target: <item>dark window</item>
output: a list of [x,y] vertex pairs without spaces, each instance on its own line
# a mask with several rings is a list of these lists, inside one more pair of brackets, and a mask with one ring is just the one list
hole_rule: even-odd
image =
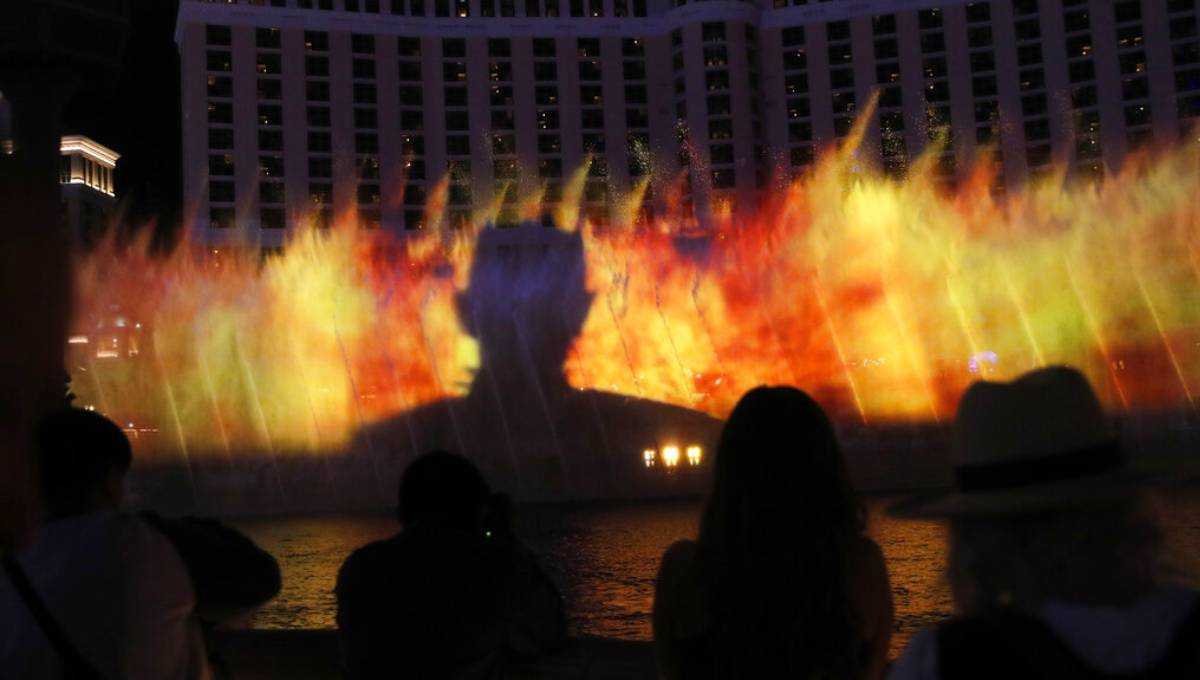
[[536,81],[552,81],[557,80],[557,62],[551,61],[540,61],[534,63],[534,76]]
[[227,102],[208,102],[207,107],[208,114],[207,119],[209,123],[230,124],[233,122],[232,104]]
[[728,119],[708,120],[708,139],[729,139],[733,136],[732,120]]
[[227,46],[231,45],[232,34],[230,26],[208,24],[206,27],[206,44],[211,45],[216,45]]
[[647,103],[648,97],[647,89],[645,85],[625,85],[625,97],[626,103],[633,104],[643,104]]
[[210,220],[209,224],[209,228],[226,229],[234,227],[234,212],[233,208],[225,207],[211,207],[209,213]]
[[308,148],[309,152],[326,153],[331,152],[332,146],[331,136],[329,132],[320,132],[310,131],[307,136]]
[[546,57],[551,58],[556,57],[556,42],[554,38],[533,38],[533,53],[535,57]]
[[261,203],[284,203],[284,184],[281,182],[259,182],[259,198]]
[[213,202],[233,202],[235,198],[234,182],[230,181],[223,181],[213,180],[209,182],[209,200]]
[[1170,28],[1170,36],[1172,40],[1196,36],[1197,34],[1197,19],[1194,14],[1189,16],[1183,16],[1171,19],[1169,26]]
[[1124,117],[1126,126],[1134,126],[1149,125],[1151,122],[1151,111],[1149,106],[1144,104],[1131,105],[1124,108]]
[[945,51],[945,43],[944,34],[940,32],[926,33],[921,35],[921,49],[923,53],[935,53]]
[[920,29],[929,29],[938,28],[943,25],[943,15],[941,10],[937,8],[933,8],[920,11],[918,15],[919,25]]
[[510,134],[499,134],[492,136],[492,152],[497,155],[509,155],[515,153],[515,137]]
[[795,26],[782,29],[782,43],[785,47],[790,46],[805,45],[805,30],[803,26]]
[[557,135],[552,135],[542,134],[538,136],[538,152],[545,154],[561,152],[561,138]]
[[977,73],[989,71],[993,71],[996,69],[994,52],[990,51],[976,52],[970,55],[970,63],[972,73]]
[[360,79],[374,79],[376,75],[375,63],[374,59],[367,59],[357,58],[353,60],[352,67],[353,78]]
[[1076,88],[1071,93],[1072,106],[1075,108],[1082,108],[1095,106],[1097,101],[1097,95],[1095,85],[1088,85]]
[[211,75],[207,77],[207,96],[212,97],[232,97],[232,79],[226,76],[215,76]]
[[785,70],[798,70],[805,69],[807,65],[806,53],[804,49],[796,49],[783,52],[783,62]]
[[330,97],[330,86],[328,81],[306,81],[306,99],[310,101],[329,101]]
[[223,129],[209,129],[208,134],[209,140],[208,145],[210,149],[229,149],[234,147],[234,133],[232,129]]
[[830,22],[826,24],[826,32],[828,42],[850,40],[850,24],[848,20]]
[[711,171],[712,179],[712,184],[714,188],[731,188],[735,186],[736,180],[736,176],[733,169],[717,169]]
[[990,46],[993,42],[992,30],[990,26],[973,26],[968,29],[968,46],[971,48],[977,48]]
[[503,109],[490,111],[490,125],[493,130],[512,130],[515,126],[514,114],[511,110]]
[[894,38],[875,40],[874,47],[875,57],[877,60],[894,59],[898,57],[898,41]]
[[584,129],[600,129],[604,127],[603,109],[585,109],[581,111],[581,124]]
[[835,89],[854,87],[854,71],[850,68],[830,69],[831,88]]
[[308,160],[308,177],[325,178],[332,177],[332,159],[328,157],[310,157]]
[[1084,9],[1066,12],[1064,15],[1064,27],[1067,32],[1072,32],[1086,30],[1090,27],[1090,20],[1088,11]]
[[1042,50],[1040,44],[1030,44],[1018,46],[1018,65],[1025,66],[1039,64],[1043,62]]
[[357,128],[374,128],[378,127],[378,118],[376,109],[372,108],[354,108],[354,126]]
[[1018,40],[1033,40],[1041,37],[1040,24],[1039,20],[1035,19],[1026,19],[1016,22],[1015,27],[1016,36]]
[[306,110],[307,125],[314,127],[330,127],[331,121],[330,109],[327,107],[321,107],[309,106]]
[[423,129],[423,112],[419,109],[407,109],[400,112],[400,128],[409,131],[419,131]]
[[258,147],[263,150],[271,150],[275,151],[282,150],[283,146],[283,135],[281,130],[261,129],[258,132]]
[[489,79],[493,82],[507,82],[512,80],[512,62],[508,61],[502,61],[498,62],[489,62]]
[[1044,70],[1038,68],[1019,71],[1019,87],[1022,92],[1027,92],[1033,90],[1040,89],[1045,86],[1044,75]]
[[731,99],[729,95],[712,95],[707,97],[707,111],[709,116],[722,115],[729,115],[731,112]]
[[601,80],[602,74],[601,66],[599,61],[588,61],[579,61],[579,76],[581,80]]
[[897,33],[897,26],[895,14],[887,14],[873,17],[872,20],[873,35],[887,35]]
[[231,52],[223,50],[208,50],[206,54],[206,67],[208,71],[227,72],[232,71],[232,57]]
[[1047,96],[1042,92],[1041,94],[1030,95],[1022,97],[1022,112],[1023,116],[1028,117],[1043,115],[1047,110]]
[[305,57],[305,73],[309,76],[316,76],[327,77],[329,74],[329,58],[325,56],[314,56],[310,55]]
[[991,8],[989,2],[973,2],[967,4],[966,9],[967,21],[973,23],[988,22],[991,18]]
[[470,155],[470,150],[469,137],[461,135],[447,136],[447,153],[451,155]]
[[828,46],[828,58],[830,66],[836,66],[852,63],[852,51],[850,43],[836,44]]
[[702,25],[702,38],[703,42],[722,42],[726,40],[726,25],[722,22],[704,22]]
[[1149,97],[1149,90],[1148,79],[1144,77],[1126,79],[1122,81],[1122,98],[1125,100],[1144,99]]
[[305,31],[304,36],[305,46],[307,50],[318,51],[328,51],[328,33],[321,31]]
[[232,176],[234,173],[234,163],[232,154],[214,154],[209,156],[209,174],[219,176]]
[[1141,4],[1140,0],[1126,0],[1118,2],[1114,5],[1114,16],[1117,23],[1122,23],[1141,20]]
[[469,113],[465,110],[453,110],[445,112],[446,129],[449,131],[464,131],[469,130]]
[[790,95],[807,93],[809,88],[807,74],[805,73],[792,73],[785,76],[785,92]]
[[443,80],[446,82],[461,82],[465,83],[467,79],[467,66],[465,62],[452,61],[443,63]]
[[1035,141],[1046,140],[1050,138],[1050,129],[1048,119],[1044,118],[1026,122],[1024,126],[1025,139],[1028,141]]
[[398,56],[403,57],[419,57],[421,53],[421,39],[416,37],[402,36],[397,39],[398,51]]
[[623,64],[623,75],[625,80],[645,80],[646,77],[645,62],[640,60],[635,61],[625,61]]
[[539,130],[554,130],[559,128],[559,112],[555,109],[548,109],[546,110],[539,110],[536,115],[536,124]]
[[511,57],[511,40],[504,38],[493,38],[487,40],[488,51],[488,55],[492,57]]
[[282,87],[281,80],[277,79],[258,79],[257,84],[257,95],[259,99],[272,100],[278,100],[282,98]]
[[374,54],[374,36],[357,34],[350,34],[350,52],[357,54]]
[[377,102],[377,92],[374,84],[356,83],[353,86],[353,97],[354,103],[362,103],[373,104]]
[[997,80],[995,76],[983,76],[972,78],[972,90],[975,97],[988,97],[997,95]]
[[734,149],[732,144],[723,144],[721,145],[714,145],[709,148],[710,164],[732,164],[734,161]]
[[459,38],[444,38],[442,41],[442,50],[444,58],[464,58],[466,50],[465,43],[465,39]]

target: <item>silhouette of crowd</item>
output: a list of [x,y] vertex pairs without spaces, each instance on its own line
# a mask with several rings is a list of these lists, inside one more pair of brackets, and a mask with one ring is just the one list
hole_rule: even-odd
[[[885,555],[872,539],[833,426],[815,400],[793,387],[757,387],[744,395],[725,422],[717,447],[711,486],[696,538],[675,543],[663,555],[655,588],[652,626],[659,678],[681,678],[1187,678],[1200,677],[1200,607],[1196,591],[1175,584],[1162,570],[1163,537],[1146,489],[1161,480],[1136,473],[1087,379],[1075,369],[1053,366],[1028,373],[1011,382],[977,382],[961,398],[953,430],[954,490],[906,499],[888,510],[899,518],[942,518],[949,532],[948,579],[956,609],[954,616],[917,634],[897,661],[887,658],[895,622]],[[43,503],[41,530],[27,546],[4,554],[0,590],[0,676],[7,678],[205,678],[228,674],[208,642],[213,627],[239,619],[279,593],[282,578],[276,560],[239,532],[212,519],[163,517],[124,509],[124,481],[132,461],[131,445],[118,425],[91,411],[64,408],[40,420],[33,441]],[[515,528],[513,499],[493,489],[472,460],[439,449],[412,460],[400,479],[397,498],[398,534],[358,549],[344,561],[336,579],[337,623],[344,676],[350,678],[495,678],[568,645],[563,598]]]

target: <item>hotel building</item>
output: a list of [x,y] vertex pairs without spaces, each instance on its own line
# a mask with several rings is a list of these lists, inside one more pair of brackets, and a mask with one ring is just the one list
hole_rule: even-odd
[[768,3],[713,0],[182,0],[175,34],[182,57],[184,214],[195,239],[210,244],[243,241],[277,247],[290,224],[352,216],[364,225],[403,231],[423,226],[427,199],[445,200],[445,217],[453,223],[493,214],[500,221],[518,218],[527,198],[543,191],[544,213],[552,213],[585,158],[593,158],[582,191],[582,211],[601,220],[616,213],[616,198],[652,175],[645,205],[654,211],[676,186],[702,225],[716,204],[747,211],[783,177],[804,171],[821,148],[845,136],[874,93],[880,97],[860,153],[898,175],[935,138],[947,140],[936,167],[946,183],[960,178],[979,149],[992,148],[1001,165],[996,189],[1009,189],[1058,160],[1083,176],[1118,167],[1129,153],[1148,143],[1175,144],[1200,115],[1199,0],[774,0]]

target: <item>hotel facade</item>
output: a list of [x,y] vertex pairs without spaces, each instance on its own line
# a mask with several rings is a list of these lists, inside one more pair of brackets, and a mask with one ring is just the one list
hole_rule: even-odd
[[1177,144],[1200,116],[1199,0],[774,0],[772,4],[711,0],[182,0],[176,31],[182,66],[184,214],[193,239],[204,244],[243,242],[276,248],[295,224],[347,218],[398,232],[424,227],[431,198],[448,222],[525,219],[531,203],[550,216],[572,185],[572,172],[591,158],[580,200],[583,213],[602,221],[619,213],[621,197],[650,177],[644,206],[652,212],[676,195],[702,226],[716,204],[747,212],[783,178],[803,172],[821,150],[848,134],[857,114],[879,93],[860,153],[896,175],[934,139],[946,139],[936,172],[947,183],[961,178],[980,149],[992,148],[1000,164],[996,190],[1012,189],[1058,160],[1081,176],[1102,173],[1145,144]]

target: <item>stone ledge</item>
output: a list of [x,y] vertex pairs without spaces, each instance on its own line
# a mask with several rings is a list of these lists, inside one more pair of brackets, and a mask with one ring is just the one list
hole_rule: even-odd
[[[249,679],[284,678],[291,680],[321,680],[341,677],[337,637],[334,630],[236,630],[218,631],[215,636],[215,650],[237,680]],[[656,678],[652,643],[642,641],[631,641],[594,637],[576,637],[570,639],[562,650],[535,663],[509,669],[506,677],[516,679],[554,678],[588,680]]]

